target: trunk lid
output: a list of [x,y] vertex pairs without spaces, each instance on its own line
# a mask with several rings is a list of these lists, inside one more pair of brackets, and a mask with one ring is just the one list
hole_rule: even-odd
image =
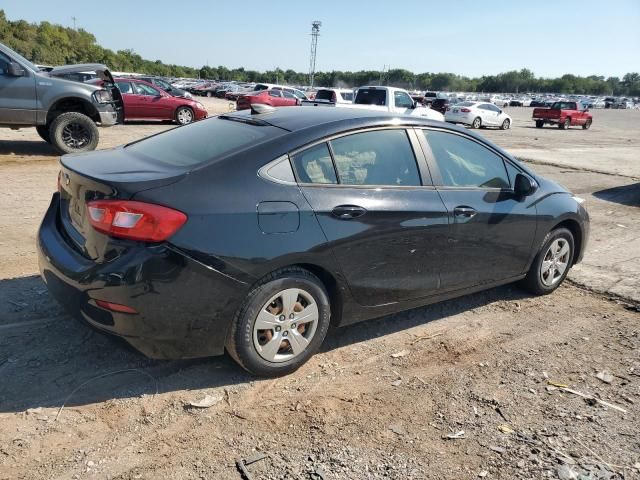
[[116,241],[97,231],[91,226],[87,205],[91,200],[106,199],[131,199],[135,194],[148,189],[169,185],[183,178],[189,172],[179,168],[151,162],[128,153],[121,147],[115,149],[92,152],[88,154],[66,155],[61,158],[60,185],[60,217],[61,231],[67,238],[68,243],[84,256],[100,263],[116,258],[128,242]]

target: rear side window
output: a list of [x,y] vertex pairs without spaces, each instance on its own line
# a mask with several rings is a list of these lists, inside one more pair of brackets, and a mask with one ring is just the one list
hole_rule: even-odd
[[160,92],[156,89],[148,85],[141,83],[134,82],[133,85],[136,94],[142,95],[153,96],[160,96]]
[[282,96],[280,91],[274,89],[269,91],[269,96],[274,97],[280,97]]
[[392,130],[381,130],[358,133],[339,138],[331,141],[335,163],[339,178],[340,184],[356,185],[420,186],[421,182],[414,154],[405,130],[394,129]]
[[281,135],[284,131],[275,127],[249,124],[241,121],[230,120],[223,117],[216,117],[200,121],[184,127],[179,127],[131,144],[125,147],[128,152],[143,157],[152,163],[157,162],[178,167],[190,167],[199,165],[245,149],[263,141]]
[[505,188],[509,188],[510,184],[502,158],[483,146],[471,140],[459,135],[436,131],[430,131],[422,130],[430,146],[436,163],[440,171],[443,185],[454,187]]
[[129,82],[116,82],[116,85],[122,94],[132,94],[133,92],[131,85]]
[[326,143],[322,143],[305,150],[296,154],[292,158],[301,183],[332,184],[336,184],[337,180],[330,152]]

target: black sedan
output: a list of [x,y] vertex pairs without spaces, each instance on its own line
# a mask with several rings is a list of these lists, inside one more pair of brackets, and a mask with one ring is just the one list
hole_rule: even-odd
[[223,354],[224,350],[253,374],[272,376],[294,371],[320,348],[330,324],[345,325],[516,281],[535,294],[549,294],[561,284],[572,265],[581,260],[589,233],[589,219],[581,200],[557,184],[540,177],[481,136],[449,124],[346,108],[258,108],[218,116],[114,149],[62,157],[59,185],[37,235],[41,273],[51,293],[75,316],[104,331],[119,335],[145,354],[155,358],[184,358]]

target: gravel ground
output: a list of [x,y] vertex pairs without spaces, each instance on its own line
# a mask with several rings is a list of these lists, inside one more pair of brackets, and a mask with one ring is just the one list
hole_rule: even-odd
[[[590,153],[609,143],[636,146],[640,116],[616,117],[602,111],[591,131],[575,130],[587,152],[580,155],[601,165],[576,166],[568,138],[555,140],[558,130],[528,130],[529,109],[513,109],[514,128],[509,132],[481,131],[505,148],[531,149],[541,156],[534,168],[586,197],[592,217],[592,239],[583,265],[572,272],[572,281],[547,297],[532,297],[512,285],[330,332],[323,351],[297,372],[282,379],[260,380],[250,377],[226,357],[180,362],[160,362],[146,359],[115,338],[105,336],[67,317],[48,295],[37,275],[34,241],[36,228],[55,188],[58,158],[30,131],[0,130],[0,172],[5,183],[0,198],[0,346],[0,479],[104,478],[123,479],[241,479],[235,460],[246,459],[251,479],[412,479],[537,478],[640,479],[640,439],[637,434],[640,399],[640,317],[635,297],[639,266],[637,243],[640,230],[638,176],[617,171]],[[134,124],[103,130],[101,147],[110,147],[172,126]],[[571,165],[561,167],[544,164],[545,151],[561,152],[564,144]],[[205,99],[211,111],[226,111],[228,103]],[[188,405],[209,395],[213,405],[205,409]]]

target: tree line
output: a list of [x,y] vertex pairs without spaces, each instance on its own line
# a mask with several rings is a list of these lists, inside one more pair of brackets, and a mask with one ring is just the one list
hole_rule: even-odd
[[[9,21],[4,11],[0,9],[0,41],[35,63],[46,65],[58,65],[78,63],[103,63],[114,71],[132,72],[171,77],[180,77],[260,82],[283,83],[294,85],[309,85],[308,74],[291,70],[276,69],[263,72],[241,68],[230,69],[224,66],[195,68],[144,59],[131,49],[114,51],[98,45],[94,35],[81,28],[77,30],[48,22],[30,23],[23,20]],[[569,94],[614,95],[640,96],[640,73],[628,73],[621,78],[613,76],[608,77],[592,75],[585,77],[569,74],[556,78],[537,77],[528,69],[524,68],[520,70],[473,78],[451,73],[414,73],[404,69],[392,69],[384,72],[363,70],[355,72],[347,71],[317,72],[315,78],[314,85],[329,87],[351,87],[369,84],[384,84],[415,90],[482,92],[560,92]]]

